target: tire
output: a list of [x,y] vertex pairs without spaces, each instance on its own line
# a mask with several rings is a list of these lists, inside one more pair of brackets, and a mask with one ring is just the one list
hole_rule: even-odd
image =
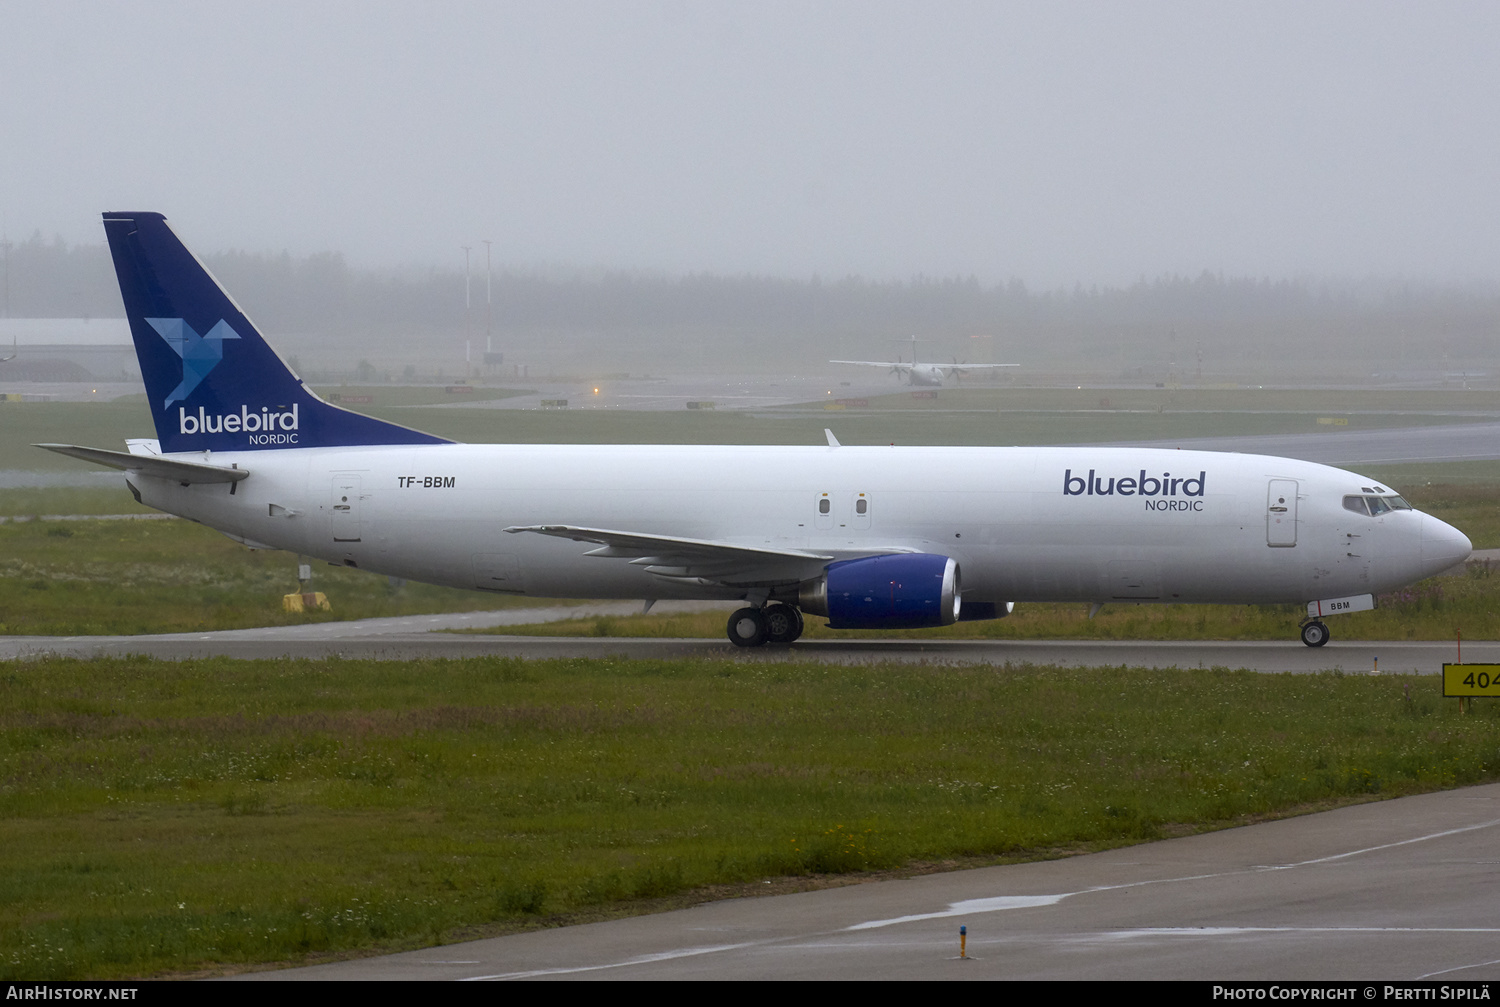
[[778,603],[767,607],[763,613],[766,626],[766,642],[774,644],[790,644],[801,636],[804,626],[803,619],[799,611],[794,606]]
[[767,630],[766,619],[759,609],[746,607],[736,611],[730,616],[727,626],[727,632],[730,642],[739,647],[755,647],[764,644],[767,638]]
[[1306,646],[1315,648],[1321,647],[1327,643],[1331,635],[1326,625],[1318,621],[1314,621],[1301,626],[1301,639]]

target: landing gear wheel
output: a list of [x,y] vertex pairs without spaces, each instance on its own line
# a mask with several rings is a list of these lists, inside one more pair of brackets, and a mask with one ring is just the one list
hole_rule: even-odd
[[744,608],[734,612],[728,620],[727,629],[729,640],[738,647],[755,647],[764,644],[767,638],[767,626],[765,617],[758,608]]
[[790,644],[801,636],[804,626],[803,619],[799,611],[794,606],[778,603],[767,607],[763,613],[766,629],[766,642],[776,644]]
[[1314,621],[1304,624],[1301,628],[1301,639],[1306,646],[1315,648],[1325,645],[1329,640],[1331,635],[1326,625],[1319,621]]

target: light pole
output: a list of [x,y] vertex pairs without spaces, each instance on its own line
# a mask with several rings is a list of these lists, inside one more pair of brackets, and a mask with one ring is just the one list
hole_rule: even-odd
[[465,313],[464,318],[465,352],[466,370],[471,361],[470,314],[470,280],[471,276],[470,263],[470,251],[472,246],[461,246],[465,254]]
[[0,248],[3,248],[4,256],[4,290],[3,311],[0,316],[9,319],[9,298],[10,294],[9,273],[9,253],[12,246],[7,235],[0,238]]
[[491,280],[492,275],[491,262],[491,251],[492,241],[487,239],[482,241],[486,246],[486,300],[487,304],[486,327],[486,363],[488,363],[488,354],[493,353],[491,340],[492,316]]

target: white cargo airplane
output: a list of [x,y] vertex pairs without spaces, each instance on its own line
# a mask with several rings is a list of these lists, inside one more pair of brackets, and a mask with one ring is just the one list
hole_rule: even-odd
[[1020,366],[1016,364],[961,364],[956,361],[951,365],[916,362],[917,339],[914,335],[911,339],[912,347],[912,362],[886,361],[829,360],[830,363],[888,368],[900,379],[913,386],[940,387],[943,383],[946,371],[948,376],[958,377],[973,370],[985,370]]
[[375,572],[463,588],[554,597],[733,599],[746,603],[728,621],[728,638],[739,647],[797,640],[808,612],[839,628],[908,628],[1004,617],[1017,601],[1309,604],[1300,637],[1310,647],[1327,642],[1326,615],[1373,608],[1373,596],[1447,569],[1471,555],[1467,537],[1369,478],[1317,464],[1267,456],[1129,448],[844,447],[829,434],[827,446],[463,445],[351,412],[317,398],[291,371],[157,213],[107,213],[105,226],[159,439],[129,442],[128,453],[52,443],[43,447],[124,470],[128,487],[146,505],[208,525],[253,548],[284,549]]

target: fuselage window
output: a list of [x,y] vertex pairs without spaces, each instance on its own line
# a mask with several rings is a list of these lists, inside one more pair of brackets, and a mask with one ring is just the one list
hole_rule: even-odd
[[868,500],[861,498],[856,501],[855,506],[856,514],[863,515],[867,513],[868,509]]
[[1351,495],[1343,497],[1343,505],[1345,509],[1358,514],[1366,515],[1370,514],[1366,506],[1364,497]]
[[818,508],[820,514],[825,515],[829,514],[831,511],[831,502],[828,498],[819,499]]

